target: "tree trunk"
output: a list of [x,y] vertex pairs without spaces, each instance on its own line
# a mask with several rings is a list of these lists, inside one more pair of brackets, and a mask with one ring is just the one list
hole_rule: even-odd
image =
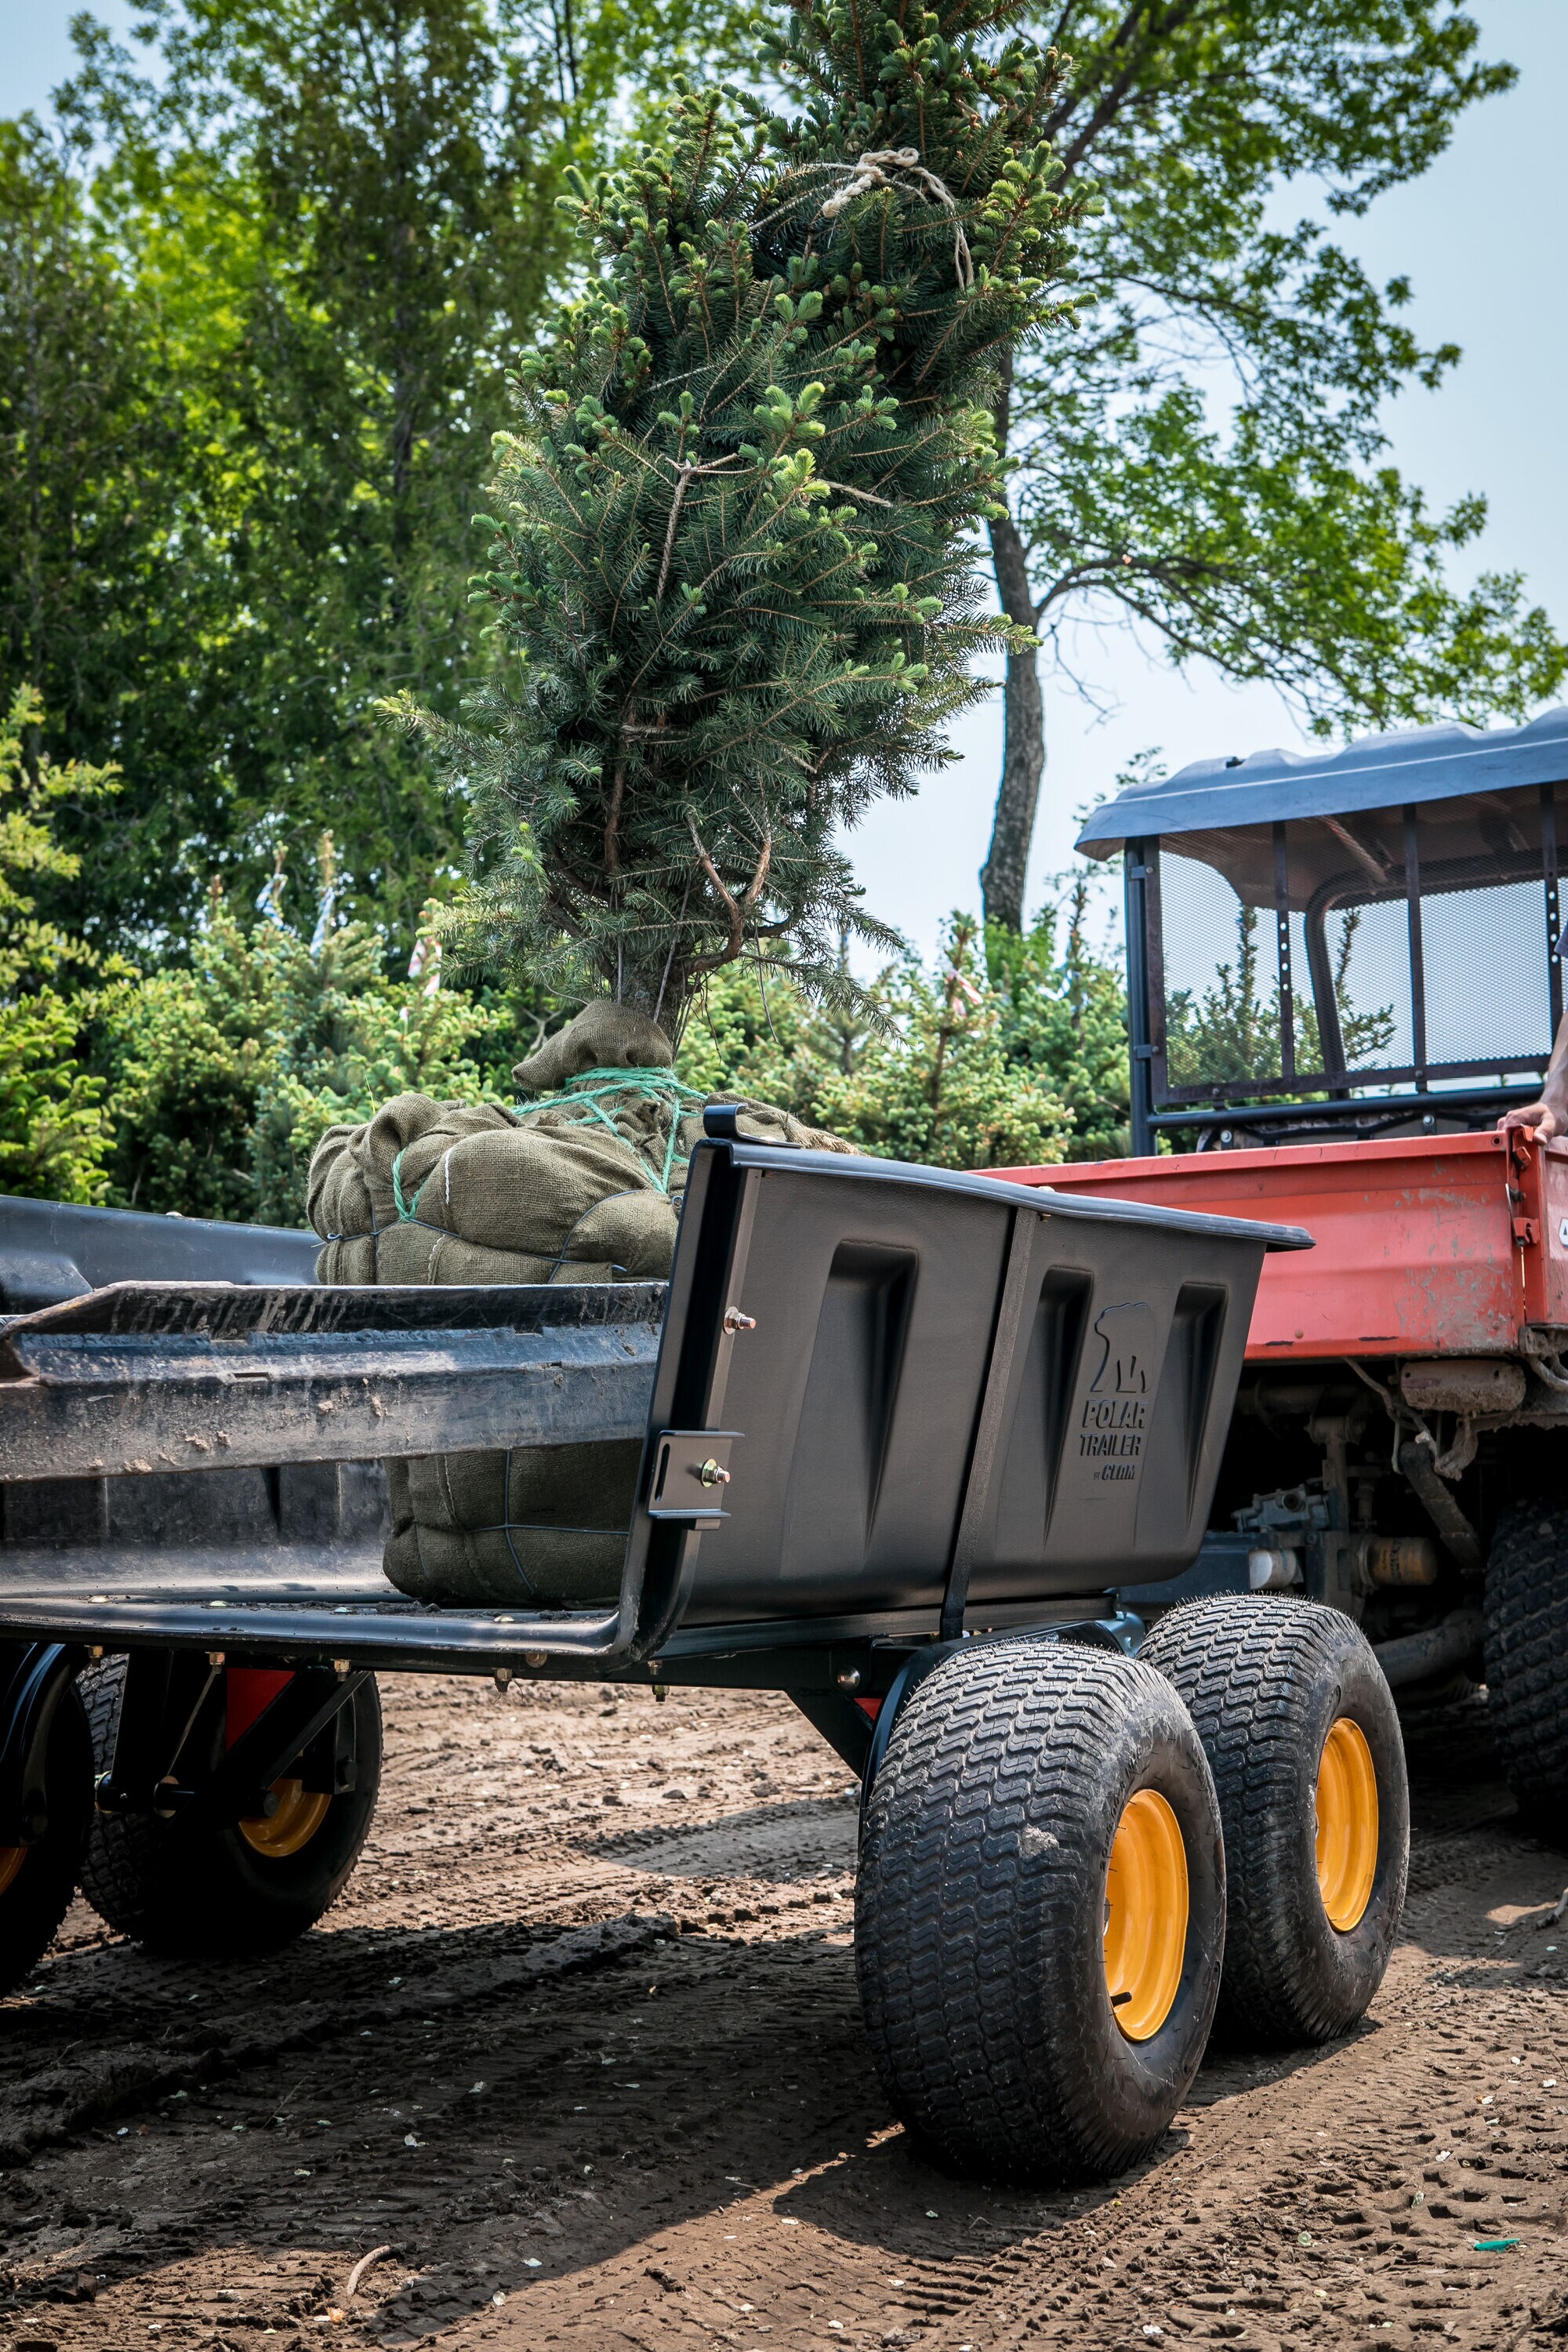
[[[1037,651],[1008,653],[1004,693],[1005,733],[1003,767],[987,861],[980,875],[985,919],[1022,930],[1026,878],[1044,765],[1043,703]],[[1034,630],[1036,618],[1024,542],[1009,516],[991,522],[990,532],[1000,604],[1008,620]]]

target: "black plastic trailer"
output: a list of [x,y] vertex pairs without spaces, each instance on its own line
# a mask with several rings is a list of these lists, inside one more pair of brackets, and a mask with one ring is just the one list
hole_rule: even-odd
[[[785,1691],[864,1782],[857,1952],[868,2035],[898,2112],[942,2161],[1016,2179],[1113,2172],[1156,2141],[1190,2084],[1222,1996],[1238,2023],[1276,2039],[1321,2040],[1359,2016],[1380,1979],[1402,1902],[1406,1840],[1403,1763],[1388,1693],[1358,1631],[1335,1612],[1270,1599],[1207,1602],[1146,1627],[1116,1593],[1182,1578],[1202,1541],[1264,1252],[1308,1245],[1300,1230],[1070,1198],[950,1172],[747,1144],[720,1111],[694,1157],[670,1282],[485,1289],[316,1287],[300,1236],[21,1202],[0,1204],[0,1960],[8,1984],[36,1963],[78,1883],[110,1924],[167,1953],[248,1955],[280,1946],[322,1915],[352,1870],[376,1801],[380,1673],[429,1670]],[[387,1457],[641,1437],[644,1460],[617,1602],[595,1611],[540,1607],[522,1582],[510,1607],[437,1608],[396,1595],[380,1571]]]

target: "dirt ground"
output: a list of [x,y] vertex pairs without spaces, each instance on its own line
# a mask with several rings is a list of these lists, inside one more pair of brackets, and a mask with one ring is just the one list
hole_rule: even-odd
[[1487,1747],[1481,1701],[1412,1732],[1417,1825],[1405,1932],[1379,2000],[1355,2037],[1310,2054],[1213,2057],[1156,2158],[1109,2189],[1038,2198],[956,2183],[913,2160],[875,2082],[858,2032],[849,1918],[856,1807],[845,1769],[782,1698],[513,1687],[426,1678],[387,1684],[388,1765],[379,1818],[348,1894],[318,1932],[280,1958],[225,1971],[157,1965],[78,1910],[31,1987],[6,2003],[0,2043],[0,2341],[16,2352],[166,2346],[604,2347],[914,2346],[965,2352],[1040,2344],[1147,2348],[1194,2337],[1251,2347],[1436,2344],[1544,2351],[1568,2335],[1568,1920],[1551,1921],[1568,1864],[1520,1832]]

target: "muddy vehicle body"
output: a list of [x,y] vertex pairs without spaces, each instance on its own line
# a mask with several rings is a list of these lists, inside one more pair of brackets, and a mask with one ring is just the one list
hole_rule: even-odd
[[1315,1234],[1310,1259],[1272,1262],[1261,1281],[1209,1535],[1190,1584],[1292,1590],[1333,1605],[1364,1625],[1393,1682],[1418,1700],[1485,1677],[1506,1760],[1520,1799],[1561,1832],[1568,1764],[1568,1144],[1496,1129],[1504,1109],[1536,1098],[1563,1010],[1561,846],[1568,814],[1568,710],[1513,730],[1431,728],[1363,742],[1317,760],[1276,752],[1205,763],[1121,795],[1094,814],[1079,848],[1123,857],[1129,962],[1134,1157],[1011,1175],[1083,1197],[1117,1197],[1300,1223]]

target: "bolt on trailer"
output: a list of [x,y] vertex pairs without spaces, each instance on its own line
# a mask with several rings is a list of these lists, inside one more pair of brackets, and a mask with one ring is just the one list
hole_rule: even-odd
[[1505,1109],[1537,1099],[1563,1009],[1561,849],[1568,810],[1568,709],[1512,730],[1436,727],[1371,739],[1319,758],[1273,751],[1202,762],[1122,793],[1093,814],[1078,845],[1090,857],[1122,856],[1128,949],[1133,1157],[1005,1174],[1077,1198],[1109,1197],[1303,1223],[1316,1238],[1310,1260],[1271,1259],[1263,1271],[1209,1528],[1193,1570],[1161,1593],[1124,1583],[1122,1602],[1146,1613],[1174,1599],[1256,1588],[1300,1592],[1359,1622],[1405,1704],[1440,1703],[1483,1679],[1504,1762],[1522,1805],[1560,1834],[1568,1765],[1568,1142],[1495,1127]]
[[[1156,2142],[1193,2078],[1219,2000],[1279,2040],[1321,2040],[1358,2016],[1381,1977],[1404,1891],[1405,1787],[1390,1701],[1363,1640],[1344,1620],[1279,1601],[1267,1622],[1269,1658],[1288,1661],[1321,1769],[1259,1745],[1273,1802],[1294,1805],[1293,1834],[1249,1855],[1220,1833],[1246,1756],[1213,1769],[1222,1727],[1179,1696],[1187,1652],[1218,1657],[1221,1714],[1251,1668],[1257,1618],[1191,1627],[1160,1674],[1136,1657],[1143,1625],[1114,1588],[1183,1575],[1201,1545],[1263,1259],[1309,1244],[1296,1228],[1063,1197],[965,1175],[742,1141],[732,1110],[712,1110],[694,1159],[669,1281],[483,1288],[315,1286],[300,1237],[24,1202],[1,1205],[0,1539],[0,1955],[8,1984],[35,1962],[77,1883],[110,1925],[167,1955],[247,1955],[281,1946],[322,1915],[353,1866],[374,1808],[382,1742],[376,1676],[411,1669],[786,1692],[863,1781],[857,1958],[868,2034],[896,2110],[942,2162],[1028,2180],[1114,2172]],[[618,1588],[595,1606],[561,1607],[520,1586],[512,1606],[442,1607],[397,1595],[381,1572],[387,1458],[640,1440],[642,1465]],[[1286,1895],[1226,1957],[1226,1870],[1270,1870]]]

